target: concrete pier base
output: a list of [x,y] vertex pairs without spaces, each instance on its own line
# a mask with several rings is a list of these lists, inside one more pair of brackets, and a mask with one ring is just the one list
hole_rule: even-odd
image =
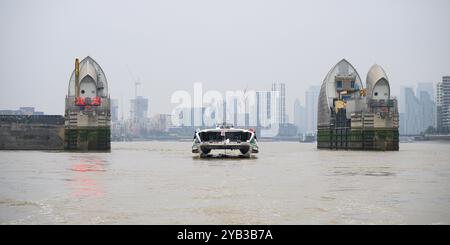
[[64,150],[81,151],[110,151],[111,147],[110,142],[110,127],[80,127],[76,129],[65,129],[64,138]]
[[334,149],[357,150],[391,151],[399,151],[399,134],[398,129],[386,128],[372,128],[370,129],[319,129],[317,136],[317,149]]
[[0,115],[0,150],[64,150],[64,117],[57,115]]
[[71,151],[110,151],[111,147],[110,143],[111,139],[111,112],[110,99],[108,91],[108,85],[105,74],[99,65],[89,56],[80,61],[75,59],[75,68],[69,81],[69,86],[68,93],[65,100],[65,119],[64,142],[64,149]]

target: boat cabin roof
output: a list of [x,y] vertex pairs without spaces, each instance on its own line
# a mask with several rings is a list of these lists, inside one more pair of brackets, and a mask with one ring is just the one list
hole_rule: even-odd
[[221,131],[230,132],[241,132],[245,133],[250,132],[248,133],[252,133],[254,132],[249,130],[243,129],[227,128],[217,128],[213,129],[205,129],[197,131],[200,133],[201,132],[223,132]]

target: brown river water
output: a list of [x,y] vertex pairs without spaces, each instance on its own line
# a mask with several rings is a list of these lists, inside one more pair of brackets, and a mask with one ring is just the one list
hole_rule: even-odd
[[0,224],[450,224],[450,144],[434,142],[400,144],[400,152],[377,152],[317,150],[314,143],[278,142],[260,142],[260,153],[246,159],[232,157],[203,159],[190,152],[191,142],[135,142],[117,143],[113,142],[111,153],[82,153],[27,151],[0,151]]

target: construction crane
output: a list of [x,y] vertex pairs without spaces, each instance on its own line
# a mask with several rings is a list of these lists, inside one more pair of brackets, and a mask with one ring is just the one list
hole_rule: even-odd
[[[137,89],[139,84],[140,86],[139,78],[135,78],[129,66],[127,64],[127,69],[131,77],[133,85],[134,85],[134,89],[135,101],[134,103],[136,103],[137,97]],[[134,106],[132,102],[132,104],[130,108],[130,118],[134,121],[132,122],[136,122],[137,119],[135,117],[135,104]]]
[[134,83],[135,93],[135,99],[137,96],[137,91],[138,85],[142,84],[141,83],[139,78],[135,78],[131,70],[127,64],[127,68],[130,75],[132,79],[133,85]]

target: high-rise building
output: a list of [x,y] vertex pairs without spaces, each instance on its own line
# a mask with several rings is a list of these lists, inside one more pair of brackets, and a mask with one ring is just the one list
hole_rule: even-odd
[[118,99],[112,99],[110,100],[111,104],[111,121],[114,122],[118,121],[118,115],[119,103]]
[[283,83],[273,83],[272,86],[272,92],[275,93],[279,93],[277,104],[278,104],[277,110],[278,109],[276,117],[277,121],[280,124],[285,124],[287,123],[286,116],[286,107],[285,100],[286,102],[285,84]]
[[434,101],[435,101],[435,98],[434,87],[433,83],[429,82],[421,82],[423,83],[418,83],[416,91],[416,96],[420,98],[421,91],[422,92],[427,92],[429,95],[431,100]]
[[135,122],[141,122],[147,119],[148,107],[148,99],[141,96],[138,96],[131,100],[131,107],[130,116],[134,123]]
[[298,130],[298,133],[304,133],[306,130],[306,109],[305,107],[301,105],[301,103],[299,99],[296,99],[294,103],[294,125],[297,126]]
[[416,97],[413,88],[409,87],[405,87],[404,90],[404,101],[405,99],[404,117],[400,120],[404,120],[402,124],[403,128],[400,128],[400,134],[407,135],[415,135],[420,133],[419,122],[419,115],[418,110],[420,105],[419,101]]
[[[422,133],[426,131],[428,127],[436,125],[436,106],[430,94],[429,88],[423,90],[423,86],[419,87],[419,85],[417,89],[418,94],[415,94],[413,88],[409,87],[402,87],[402,100],[404,100],[404,109],[400,116],[400,134],[405,135],[416,135]],[[425,87],[429,87],[428,85]]]
[[191,126],[198,127],[203,127],[205,126],[204,121],[204,116],[203,118],[205,111],[205,107],[192,107],[191,110]]
[[257,126],[260,127],[265,127],[269,126],[271,119],[271,92],[269,91],[257,91],[256,94],[256,100]]
[[442,130],[442,91],[442,82],[438,82],[436,86],[436,128],[438,132],[441,132]]
[[438,82],[436,85],[436,104],[437,106],[442,105],[442,99],[443,95],[442,93],[443,91],[442,86],[442,82]]
[[438,123],[437,124],[441,127],[437,129],[441,132],[448,133],[450,130],[450,76],[444,76],[442,79],[442,83],[439,83],[437,87],[437,95],[438,101],[437,105],[439,113]]
[[215,122],[218,123],[226,123],[228,118],[227,117],[227,104],[226,100],[224,100],[222,106],[222,121]]
[[[406,98],[405,93],[405,86],[400,86],[400,94],[398,102],[399,105],[398,106],[399,113],[404,115],[406,109],[405,98]],[[400,114],[400,120],[402,118]],[[402,123],[401,120],[400,121],[400,123]],[[401,132],[401,129],[400,130]]]
[[169,114],[156,114],[151,118],[150,125],[150,129],[154,131],[163,132],[167,132],[170,127],[172,126],[171,123],[171,115]]
[[235,96],[232,101],[232,105],[233,109],[232,108],[233,116],[233,120],[232,124],[234,125],[234,127],[242,126],[240,125],[238,125],[238,100]]
[[320,89],[320,86],[310,86],[306,92],[305,91],[305,96],[306,118],[306,132],[313,133],[315,133],[317,129],[317,119],[318,101]]
[[421,93],[417,95],[419,100],[420,107],[419,111],[420,121],[419,127],[421,131],[422,132],[426,131],[430,126],[435,127],[436,125],[436,105],[434,101],[428,91],[423,91],[417,90]]
[[434,126],[434,112],[435,110],[434,105],[429,105],[433,103],[430,98],[428,92],[422,91],[419,98],[415,95],[413,88],[409,87],[404,87],[403,90],[405,105],[404,111],[401,115],[400,122],[401,120],[400,134],[405,135],[415,135],[419,134],[423,132],[430,126]]
[[194,115],[192,108],[188,107],[184,108],[181,108],[178,112],[178,118],[179,124],[173,126],[180,127],[188,127],[193,126],[193,113]]
[[[223,122],[224,122],[228,124],[232,124],[235,128],[237,125],[237,115],[238,105],[237,98],[233,96],[230,97],[225,99],[224,102],[224,116],[225,120]],[[218,123],[222,123],[222,122],[218,122]]]

